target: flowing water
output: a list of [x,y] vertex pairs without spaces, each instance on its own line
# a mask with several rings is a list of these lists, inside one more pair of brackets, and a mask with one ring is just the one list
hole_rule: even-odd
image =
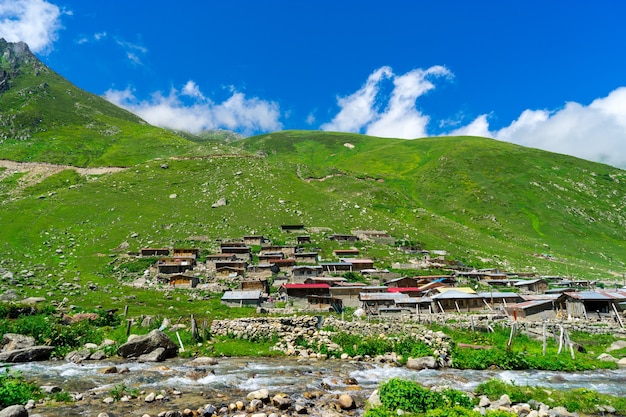
[[[281,392],[288,394],[295,400],[302,400],[303,392],[320,391],[329,395],[348,392],[361,404],[385,380],[396,377],[416,381],[427,386],[439,386],[444,385],[471,392],[478,384],[491,378],[498,378],[520,385],[539,385],[564,390],[581,387],[589,388],[604,393],[626,396],[626,369],[594,371],[571,373],[540,371],[460,370],[451,369],[414,371],[406,368],[372,363],[331,360],[322,361],[285,358],[276,359],[260,358],[221,358],[217,365],[195,368],[188,365],[189,360],[177,358],[161,363],[113,362],[107,361],[77,364],[61,361],[37,362],[16,365],[12,368],[20,370],[25,377],[36,381],[41,385],[57,385],[67,391],[85,393],[85,399],[71,406],[37,408],[36,411],[46,416],[60,416],[75,415],[94,416],[103,411],[113,416],[151,414],[170,409],[198,408],[210,403],[217,405],[244,400],[248,392],[267,387],[271,395]],[[119,384],[147,392],[171,391],[176,390],[182,392],[182,396],[170,396],[167,405],[162,404],[149,406],[139,399],[125,404],[107,405],[102,403],[102,399]],[[103,374],[102,370],[108,366],[127,367],[129,372],[122,374]]]

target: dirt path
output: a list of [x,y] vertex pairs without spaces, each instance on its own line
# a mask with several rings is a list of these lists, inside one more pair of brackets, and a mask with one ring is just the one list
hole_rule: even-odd
[[18,180],[19,190],[40,182],[50,176],[65,170],[70,169],[74,170],[82,175],[99,175],[123,171],[128,168],[112,167],[82,168],[66,165],[57,165],[48,163],[30,162],[18,162],[6,160],[0,160],[0,168],[7,168],[0,171],[0,180],[18,173],[26,173]]

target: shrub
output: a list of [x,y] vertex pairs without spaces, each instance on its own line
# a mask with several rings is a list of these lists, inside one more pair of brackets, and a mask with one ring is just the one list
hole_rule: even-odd
[[39,388],[35,385],[25,381],[20,372],[9,372],[7,368],[5,371],[0,373],[0,406],[4,407],[12,405],[25,404],[31,399],[33,399],[39,394]]
[[437,392],[432,391],[414,382],[400,379],[391,379],[381,386],[379,392],[381,402],[386,409],[391,410],[401,410],[414,413],[422,413],[437,408],[443,407],[446,403],[442,394]]

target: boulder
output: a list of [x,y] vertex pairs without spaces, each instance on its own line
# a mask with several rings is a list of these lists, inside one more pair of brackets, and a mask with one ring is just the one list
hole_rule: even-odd
[[160,362],[168,358],[166,357],[165,352],[165,348],[161,347],[158,348],[149,353],[143,354],[141,355],[137,358],[138,362]]
[[603,353],[597,357],[597,360],[611,362],[617,362],[618,360],[618,359],[607,353]]
[[163,348],[162,358],[165,359],[177,356],[178,348],[176,345],[166,334],[156,328],[148,334],[140,336],[132,335],[127,342],[119,347],[119,355],[125,358],[135,358],[150,353],[159,348]]
[[92,352],[88,349],[83,349],[81,350],[69,352],[64,359],[69,362],[77,363],[77,364],[82,362],[90,357],[91,353]]
[[291,407],[292,403],[292,402],[291,398],[286,395],[282,394],[278,394],[271,398],[271,402],[274,406],[280,410],[285,410]]
[[610,347],[606,349],[606,352],[609,352],[615,350],[619,350],[625,348],[626,348],[626,340],[618,340],[614,342],[613,342]]
[[260,400],[265,402],[269,401],[269,391],[266,389],[260,389],[249,393],[246,397],[248,401],[255,400],[253,399]]
[[217,365],[218,363],[217,359],[212,357],[198,357],[185,364],[190,367],[195,367],[208,366]]
[[348,394],[341,394],[338,399],[337,402],[338,406],[343,410],[348,410],[352,409],[356,407],[353,397]]
[[427,357],[415,358],[408,358],[406,365],[408,369],[416,370],[429,369],[437,369],[438,365],[436,358],[432,356],[425,356]]
[[22,405],[12,405],[1,410],[0,413],[0,417],[27,417],[29,416],[28,412],[24,406]]
[[3,352],[21,349],[33,347],[36,343],[34,338],[31,336],[22,335],[13,333],[7,333],[3,335],[1,344]]
[[27,348],[19,349],[6,352],[0,352],[0,362],[8,362],[12,363],[23,362],[40,361],[49,359],[54,347],[48,346],[35,346]]

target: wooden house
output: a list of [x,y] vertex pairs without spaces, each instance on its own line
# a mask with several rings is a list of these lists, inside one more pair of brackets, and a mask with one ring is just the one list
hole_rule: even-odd
[[520,280],[515,283],[514,286],[519,289],[535,293],[542,293],[549,289],[548,282],[543,279],[535,279],[531,280]]
[[197,259],[199,254],[199,249],[195,248],[174,248],[172,251],[172,257],[191,258]]
[[260,264],[248,265],[247,268],[247,276],[250,278],[259,279],[268,278],[277,273],[281,270],[278,267],[271,263],[258,263]]
[[253,246],[251,245],[259,246],[269,241],[268,240],[268,239],[261,235],[249,235],[243,237],[243,243],[248,246]]
[[564,293],[556,299],[555,303],[558,309],[564,312],[567,317],[579,318],[600,317],[604,315],[615,316],[619,311],[619,304],[626,301],[626,291],[591,291],[569,292]]
[[292,267],[292,273],[293,281],[297,283],[298,282],[304,283],[307,279],[314,278],[320,276],[323,271],[321,266],[313,265],[298,265]]
[[145,257],[165,256],[165,257],[169,256],[170,252],[169,248],[142,248],[140,251],[140,256]]
[[389,280],[384,282],[384,285],[388,287],[418,287],[419,278],[417,277],[408,277],[404,276],[406,277],[401,277],[394,279]]
[[279,259],[285,259],[286,257],[284,253],[282,252],[265,252],[260,254],[259,253],[258,258],[259,262],[270,263],[274,260]]
[[450,289],[450,290],[431,296],[434,310],[440,312],[466,312],[486,309],[485,308],[483,298],[474,293],[463,292],[456,289]]
[[333,251],[333,255],[339,258],[351,257],[355,257],[359,256],[360,252],[358,249],[336,249],[334,250]]
[[542,320],[545,319],[551,319],[555,317],[554,299],[537,299],[535,300],[529,300],[518,303],[508,305],[504,309],[508,316],[514,320],[521,319],[532,319],[533,316]]
[[301,235],[296,237],[296,241],[297,245],[310,244],[311,242],[311,237],[308,235]]
[[330,241],[331,240],[341,242],[354,242],[359,240],[358,236],[346,234],[333,234],[329,236]]
[[323,311],[333,311],[339,313],[343,310],[343,303],[341,299],[330,296],[309,295],[307,298],[307,309],[313,309]]
[[358,295],[361,302],[361,307],[369,314],[377,315],[382,308],[396,308],[396,300],[409,298],[408,295],[400,293],[368,293],[362,292]]
[[300,298],[304,299],[311,295],[324,296],[330,296],[330,284],[306,284],[295,283],[291,284],[283,284],[278,291],[282,294],[286,294],[287,297],[292,298]]
[[302,224],[285,224],[280,226],[281,231],[288,232],[300,232],[304,230],[305,230],[305,226]]
[[285,257],[292,257],[296,251],[296,247],[292,245],[279,245],[265,244],[267,245],[262,245],[260,250],[259,255],[263,255],[267,253],[276,252],[282,252]]
[[248,279],[249,280],[241,280],[239,283],[239,289],[243,291],[257,290],[267,294],[268,294],[270,289],[267,279],[256,279],[252,280]]
[[493,308],[502,308],[506,307],[511,304],[516,304],[522,302],[526,300],[519,294],[514,292],[496,292],[493,291],[489,292],[484,292],[478,293],[478,296],[482,297],[483,300]]
[[318,260],[319,260],[319,256],[317,252],[295,252],[294,256],[296,263],[301,264],[301,263],[312,264],[317,264]]
[[157,270],[159,274],[179,274],[189,270],[193,269],[196,263],[195,258],[191,257],[161,257],[156,263]]
[[331,262],[327,263],[320,263],[324,271],[330,274],[341,274],[352,271],[352,263],[348,262]]
[[168,277],[169,285],[175,288],[196,288],[199,282],[199,278],[195,276],[189,276],[182,274],[176,274]]

